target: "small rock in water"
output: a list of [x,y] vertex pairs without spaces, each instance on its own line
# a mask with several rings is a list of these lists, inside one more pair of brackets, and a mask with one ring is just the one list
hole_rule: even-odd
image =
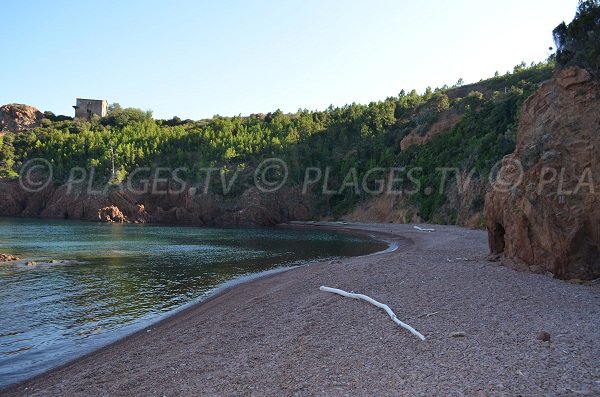
[[457,331],[458,332],[452,332],[450,333],[450,337],[456,337],[454,338],[461,337],[465,337],[466,335],[466,333],[465,332],[461,332]]
[[36,262],[32,261],[29,262],[28,261],[26,265],[29,267],[32,267],[36,266]]
[[19,260],[19,258],[13,255],[5,254],[0,254],[0,262],[4,262],[17,261]]
[[537,335],[537,339],[541,341],[548,342],[552,341],[551,340],[551,336],[548,332],[544,331],[542,331]]

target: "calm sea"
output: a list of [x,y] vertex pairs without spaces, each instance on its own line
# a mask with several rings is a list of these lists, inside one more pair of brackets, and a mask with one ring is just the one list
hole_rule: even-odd
[[385,249],[386,244],[365,237],[330,231],[280,229],[227,229],[140,225],[114,225],[66,221],[0,219],[0,252],[15,254],[28,261],[35,261],[38,265],[0,264],[0,387],[28,378],[144,327],[186,305],[202,299],[219,287],[258,273],[317,260],[362,255]]

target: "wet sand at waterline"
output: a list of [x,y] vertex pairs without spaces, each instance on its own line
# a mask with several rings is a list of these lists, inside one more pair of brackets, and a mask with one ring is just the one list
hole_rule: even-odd
[[[438,225],[432,233],[415,230],[411,225],[344,225],[337,228],[370,233],[393,241],[399,246],[395,251],[331,262],[316,263],[236,286],[148,328],[71,363],[0,393],[4,395],[76,396],[81,395],[215,395],[294,396],[465,395],[469,396],[508,395],[600,395],[600,286],[574,284],[541,275],[515,271],[488,260],[486,234],[482,231]],[[394,323],[384,311],[367,303],[318,290],[323,285],[363,294],[390,306],[399,318],[426,336],[424,342]],[[536,338],[542,330],[550,334],[550,342]]]

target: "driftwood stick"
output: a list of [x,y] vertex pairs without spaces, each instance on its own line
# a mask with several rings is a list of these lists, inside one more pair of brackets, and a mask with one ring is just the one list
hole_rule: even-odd
[[421,231],[428,232],[434,232],[435,230],[436,229],[428,228],[422,228],[418,226],[414,226],[414,229]]
[[342,296],[366,301],[367,302],[386,311],[386,312],[390,317],[393,321],[416,336],[423,341],[426,340],[424,336],[409,325],[399,320],[390,307],[385,304],[379,302],[365,295],[359,294],[351,293],[338,289],[327,287],[322,285],[320,288],[321,291],[334,293]]

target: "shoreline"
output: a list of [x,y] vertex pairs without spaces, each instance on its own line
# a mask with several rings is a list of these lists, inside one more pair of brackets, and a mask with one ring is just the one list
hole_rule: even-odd
[[[404,248],[334,261],[315,262],[234,284],[151,325],[63,365],[2,390],[5,395],[174,394],[210,394],[273,395],[314,394],[322,388],[332,395],[384,393],[404,384],[403,395],[425,390],[437,395],[443,390],[497,393],[569,390],[579,384],[593,392],[600,392],[600,369],[593,359],[599,355],[600,338],[594,330],[600,325],[600,316],[592,315],[600,302],[600,289],[595,286],[580,286],[538,275],[517,272],[486,260],[485,239],[481,231],[449,226],[434,226],[437,232],[425,233],[414,230],[411,225],[376,224],[294,225],[282,227],[327,228],[388,238],[404,243]],[[505,364],[494,367],[489,353],[502,354],[508,351],[520,356],[528,352],[536,363],[550,349],[560,356],[560,349],[552,349],[553,345],[567,343],[560,348],[581,351],[580,365],[567,369],[571,379],[553,376],[557,370],[565,370],[561,365],[526,377],[510,372]],[[364,293],[389,305],[400,318],[424,333],[428,340],[422,343],[398,328],[378,309],[358,302],[317,291],[319,284]],[[559,304],[547,321],[527,320],[546,301],[546,312],[553,312],[547,301]],[[516,285],[523,294],[552,290],[550,295],[517,299],[509,304],[514,297],[505,293]],[[450,382],[431,368],[445,368],[453,362],[459,375]],[[466,376],[464,370],[472,374],[475,366],[489,369],[495,376]],[[553,334],[553,342],[539,342],[534,335],[543,329]],[[487,302],[499,296],[504,305],[486,309]],[[563,323],[570,317],[579,318],[578,328]],[[464,338],[447,337],[453,331],[467,332]],[[473,354],[474,361],[465,366],[465,351]],[[492,284],[482,291],[481,281],[487,278]],[[374,383],[375,372],[388,380]],[[393,375],[408,373],[413,381]],[[474,296],[480,306],[468,306]],[[487,313],[493,326],[482,321]],[[435,356],[441,346],[446,355]],[[346,367],[348,360],[358,364],[350,368]],[[328,372],[321,369],[322,362],[327,362]],[[510,378],[493,385],[497,378]],[[515,311],[522,317],[514,321]]]
[[[280,273],[286,272],[315,263],[331,262],[331,259],[318,262],[311,262],[288,266],[282,266],[259,272],[244,275],[231,279],[216,287],[205,295],[198,297],[151,320],[146,320],[139,324],[130,324],[129,330],[113,338],[107,337],[107,342],[101,343],[90,349],[57,362],[55,366],[27,378],[0,387],[0,394],[25,383],[33,381],[47,374],[73,364],[104,349],[120,343],[161,323],[168,320],[182,312],[200,306],[241,285],[276,276]],[[324,230],[363,236],[366,234],[355,230],[342,230],[336,225],[330,222],[322,222],[316,227],[307,222],[298,222],[293,224],[283,224],[270,227],[257,227],[261,228],[281,228],[305,230],[307,229]],[[396,249],[398,244],[387,239],[376,237],[377,233],[368,235],[374,240],[389,245],[386,249],[364,255],[342,258],[341,260],[349,258],[357,258],[386,253],[391,249]],[[22,257],[12,262],[24,265],[28,261],[34,260],[38,261],[38,257]],[[198,227],[189,225],[165,225],[176,227],[180,226],[187,227]],[[71,223],[73,220],[58,220]],[[160,224],[147,224],[149,225],[164,226]],[[74,220],[78,223],[87,221]],[[248,227],[249,230],[256,227]]]

